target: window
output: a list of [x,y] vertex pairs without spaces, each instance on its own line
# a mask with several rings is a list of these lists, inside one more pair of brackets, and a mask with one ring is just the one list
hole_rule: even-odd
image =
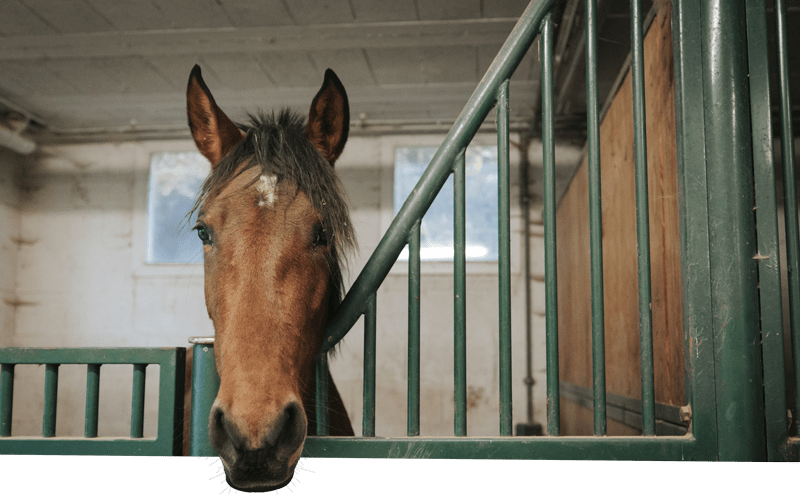
[[191,230],[194,219],[186,217],[191,209],[210,168],[208,161],[197,152],[160,152],[151,154],[147,209],[147,235],[146,264],[181,264],[202,262],[202,245]]
[[[469,146],[466,155],[466,260],[471,261],[498,261],[497,198],[497,149],[493,146]],[[453,213],[453,180],[451,176],[423,218],[421,225],[421,261],[453,261],[454,218]],[[408,146],[395,148],[394,189],[394,215],[398,212],[437,151],[438,147],[424,146]],[[408,247],[405,247],[398,260],[408,261]]]

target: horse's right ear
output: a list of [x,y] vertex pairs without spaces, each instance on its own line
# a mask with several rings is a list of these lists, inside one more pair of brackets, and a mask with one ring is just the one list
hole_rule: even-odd
[[187,110],[189,126],[197,148],[211,163],[212,169],[216,167],[219,162],[243,137],[242,133],[237,127],[216,104],[214,99],[202,78],[200,66],[195,65],[190,74],[187,90]]

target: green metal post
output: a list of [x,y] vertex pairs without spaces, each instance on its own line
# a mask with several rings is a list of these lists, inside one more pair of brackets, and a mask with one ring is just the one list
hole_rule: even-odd
[[210,412],[219,390],[220,380],[215,363],[213,338],[193,338],[188,341],[193,344],[192,357],[192,375],[190,443],[189,451],[191,456],[218,456],[209,439],[208,427]]
[[747,0],[747,34],[750,89],[750,106],[752,129],[754,177],[755,185],[759,288],[762,350],[768,460],[777,461],[783,459],[781,447],[787,439],[788,433],[783,331],[783,320],[778,232],[778,220],[773,149],[766,6],[761,0]]
[[552,14],[548,14],[545,19],[541,37],[542,49],[541,68],[542,80],[542,129],[543,151],[543,208],[545,263],[546,343],[547,379],[547,428],[549,436],[558,436],[560,432],[559,365],[558,346],[558,313],[556,227],[555,170],[555,157],[553,83],[553,46],[554,42]]
[[376,295],[373,294],[367,304],[367,308],[364,317],[364,368],[363,391],[363,403],[362,436],[367,437],[375,437],[375,421],[376,359]]
[[11,436],[11,430],[13,406],[14,378],[14,364],[3,364],[0,367],[0,437],[7,437]]
[[498,247],[499,251],[498,272],[499,286],[498,290],[499,306],[499,355],[500,423],[499,430],[501,436],[512,436],[512,430],[511,348],[511,287],[510,264],[510,178],[509,155],[509,81],[505,80],[500,87],[497,98],[498,193]]
[[591,289],[593,382],[594,398],[594,434],[600,436],[605,435],[607,427],[606,417],[604,322],[603,266],[601,185],[597,63],[597,25],[596,0],[586,0],[586,25],[585,29],[586,49],[587,122],[588,154],[589,198]]
[[322,437],[329,435],[328,408],[328,375],[327,354],[322,354],[316,361],[316,414],[317,430],[316,435]]
[[144,400],[145,386],[146,368],[147,364],[133,364],[132,408],[131,406],[131,438],[143,438],[144,411]]
[[421,272],[420,268],[421,222],[419,219],[414,225],[409,241],[408,320],[408,368],[407,413],[407,436],[420,436],[420,294]]
[[454,309],[454,399],[455,403],[454,430],[456,436],[466,436],[466,318],[466,297],[465,228],[465,148],[456,155],[454,173]]
[[793,137],[792,104],[790,87],[786,11],[785,0],[776,0],[774,5],[777,43],[781,125],[781,153],[783,164],[783,174],[785,225],[787,253],[788,282],[790,305],[790,321],[796,407],[796,411],[800,412],[800,232],[798,226],[798,209],[795,170],[795,154]]
[[655,413],[651,291],[650,246],[647,163],[646,125],[645,104],[643,46],[641,0],[631,0],[631,38],[632,52],[631,63],[634,127],[637,241],[638,285],[640,340],[642,413],[642,433],[646,436],[655,436]]
[[704,0],[702,4],[703,40],[703,58],[707,163],[713,323],[717,388],[718,455],[721,460],[764,460],[766,456],[758,298],[757,256],[753,206],[753,182],[746,33],[744,2],[739,0]]
[[85,430],[84,437],[89,438],[95,438],[98,434],[99,395],[100,373],[100,368],[101,364],[87,364],[86,408],[85,409]]
[[56,425],[57,399],[58,387],[58,370],[59,364],[53,364],[47,363],[45,371],[44,406],[43,417],[43,437],[55,437]]

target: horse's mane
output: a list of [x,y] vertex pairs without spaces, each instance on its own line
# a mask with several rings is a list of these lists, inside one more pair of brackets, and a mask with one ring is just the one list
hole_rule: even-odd
[[[195,212],[206,199],[213,197],[238,174],[255,167],[261,167],[261,174],[275,175],[280,183],[287,181],[294,184],[305,193],[322,218],[322,227],[329,246],[327,258],[332,289],[329,310],[329,317],[341,301],[343,290],[343,256],[356,247],[355,236],[350,220],[344,189],[332,166],[313,145],[305,135],[305,118],[286,108],[277,113],[249,115],[249,124],[236,124],[246,135],[217,166],[206,179],[190,214]],[[244,162],[244,167],[237,169]]]

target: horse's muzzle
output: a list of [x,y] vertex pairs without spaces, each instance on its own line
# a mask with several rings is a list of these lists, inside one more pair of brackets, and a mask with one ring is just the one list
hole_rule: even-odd
[[211,443],[223,462],[228,483],[232,487],[241,491],[256,492],[270,491],[283,487],[291,481],[298,458],[297,453],[302,447],[307,429],[307,421],[302,407],[297,401],[289,401],[258,439],[252,439],[243,434],[245,430],[238,425],[233,415],[227,414],[222,407],[216,405],[212,408],[209,420],[209,435]]

